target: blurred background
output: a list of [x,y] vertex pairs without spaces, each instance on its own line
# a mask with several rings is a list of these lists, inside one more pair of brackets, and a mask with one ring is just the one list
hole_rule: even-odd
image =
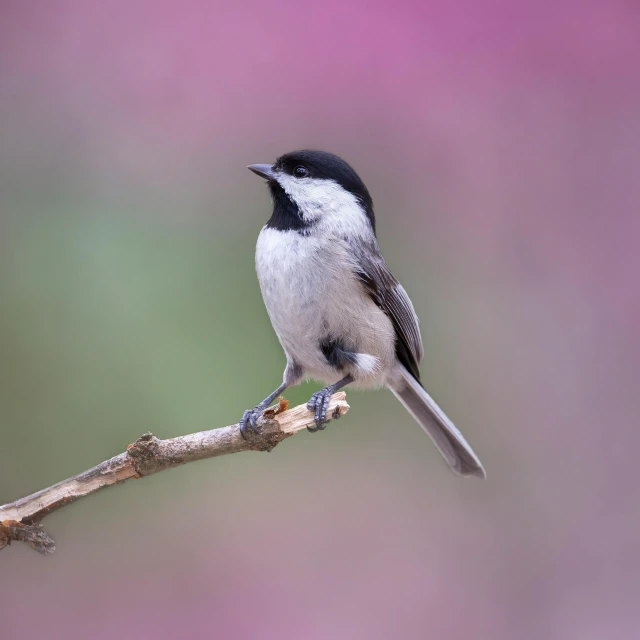
[[[16,543],[0,555],[2,637],[113,638],[114,628],[136,637],[371,639],[391,638],[588,639],[637,637],[640,621],[640,508],[637,485],[640,236],[640,8],[632,1],[557,2],[333,1],[319,3],[106,1],[57,0],[46,4],[4,0],[0,4],[0,504],[28,494],[115,455],[146,430],[166,438],[235,422],[279,383],[285,361],[262,304],[252,262],[256,238],[271,209],[266,187],[244,167],[302,146],[338,152],[354,165],[374,194],[381,248],[421,316],[426,355],[422,370],[426,386],[466,434],[488,469],[488,481],[461,480],[450,474],[430,442],[389,392],[347,392],[352,412],[317,436],[302,434],[267,454],[247,453],[199,463],[106,491],[55,513],[45,521],[59,548],[47,559]],[[305,402],[318,385],[306,384],[285,394],[292,403]]]

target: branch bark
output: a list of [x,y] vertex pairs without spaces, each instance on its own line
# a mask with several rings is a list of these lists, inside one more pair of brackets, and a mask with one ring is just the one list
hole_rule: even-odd
[[[146,433],[128,447],[126,451],[84,472],[16,501],[0,506],[0,551],[14,540],[25,542],[41,553],[48,554],[55,552],[55,543],[40,524],[41,520],[53,511],[104,488],[130,479],[143,477],[190,462],[243,451],[270,451],[284,439],[313,424],[313,414],[303,404],[288,410],[288,402],[281,397],[278,404],[266,410],[262,417],[258,419],[256,429],[243,438],[238,424],[164,440],[160,440],[150,433]],[[349,410],[344,391],[332,395],[327,413],[337,420]]]

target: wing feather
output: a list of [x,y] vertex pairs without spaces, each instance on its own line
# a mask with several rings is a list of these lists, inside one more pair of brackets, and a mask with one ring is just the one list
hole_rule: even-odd
[[403,287],[390,271],[376,245],[372,245],[365,251],[359,252],[356,258],[356,275],[361,280],[372,299],[380,309],[384,311],[391,320],[396,332],[396,354],[398,358],[418,381],[420,380],[419,365],[423,357],[423,347],[417,317],[410,299]]

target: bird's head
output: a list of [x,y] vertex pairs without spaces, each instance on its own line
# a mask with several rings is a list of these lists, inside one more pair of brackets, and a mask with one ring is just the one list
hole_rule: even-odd
[[372,199],[364,183],[350,165],[339,157],[327,152],[311,150],[301,150],[288,153],[278,158],[274,164],[256,164],[247,166],[251,171],[267,179],[274,204],[274,213],[266,225],[283,230],[308,230],[317,225],[324,227],[329,226],[354,231],[361,227],[375,233],[375,222]]

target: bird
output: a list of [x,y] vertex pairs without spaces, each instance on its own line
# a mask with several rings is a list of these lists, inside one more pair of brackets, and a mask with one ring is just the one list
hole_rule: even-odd
[[272,214],[258,235],[255,258],[256,270],[263,299],[274,330],[286,355],[282,384],[254,408],[244,411],[239,429],[245,439],[263,412],[283,391],[308,379],[315,379],[328,385],[312,395],[306,407],[314,414],[314,425],[307,428],[312,432],[323,430],[327,424],[327,408],[331,395],[348,385],[363,389],[387,387],[428,434],[450,468],[458,475],[486,478],[485,471],[479,459],[462,434],[421,384],[419,365],[423,358],[423,348],[417,315],[408,294],[389,269],[378,245],[373,200],[365,184],[353,168],[339,156],[325,151],[305,149],[286,153],[270,164],[251,164],[247,168],[267,181],[273,205]]

